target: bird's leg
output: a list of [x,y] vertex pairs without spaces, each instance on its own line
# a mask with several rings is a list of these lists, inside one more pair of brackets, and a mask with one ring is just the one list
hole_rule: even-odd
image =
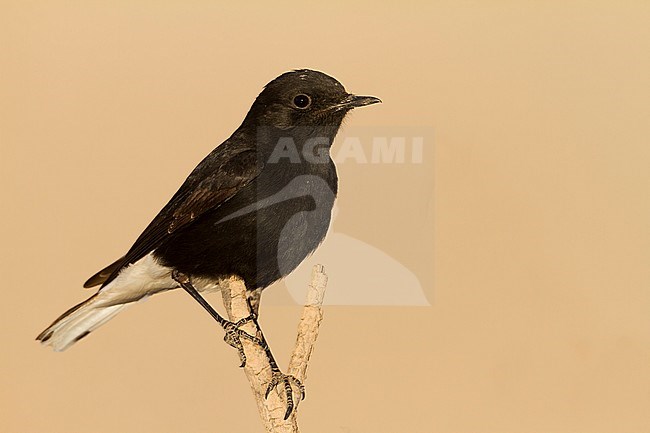
[[261,295],[262,289],[256,289],[254,290],[246,290],[247,301],[251,315],[255,318],[258,317],[260,301],[261,301]]
[[[276,387],[282,385],[286,394],[287,408],[284,418],[286,420],[290,415],[299,402],[305,398],[305,389],[302,383],[298,379],[293,376],[282,373],[277,363],[265,338],[258,320],[258,315],[261,298],[261,289],[246,290],[246,297],[249,309],[251,313],[251,320],[257,329],[257,337],[260,346],[264,351],[269,361],[272,376],[265,393],[265,398],[267,398],[272,390]],[[294,403],[294,395],[293,386],[299,389],[300,395],[298,402]]]
[[172,278],[181,285],[182,288],[189,294],[222,326],[226,333],[224,337],[224,341],[231,346],[237,349],[241,362],[240,367],[244,367],[246,363],[246,358],[241,341],[242,338],[247,339],[263,347],[263,342],[259,339],[251,335],[240,329],[240,326],[251,321],[255,321],[255,316],[250,316],[242,319],[236,322],[232,322],[225,319],[204,299],[194,287],[191,282],[189,276],[174,269],[172,273]]
[[300,397],[295,405],[305,398],[305,389],[302,383],[294,376],[282,373],[263,334],[261,327],[258,322],[257,317],[261,291],[251,291],[247,298],[252,317],[252,321],[255,325],[258,331],[257,338],[261,347],[267,356],[271,369],[272,377],[265,393],[265,398],[267,398],[272,390],[276,387],[282,385],[284,388],[287,404],[287,409],[284,417],[285,421],[290,415],[294,408],[293,393],[293,386],[296,386],[300,392]]
[[[272,377],[265,394],[266,399],[275,387],[283,385],[286,394],[287,408],[284,419],[289,417],[295,406],[293,399],[293,387],[294,385],[300,390],[300,402],[305,396],[305,389],[301,382],[293,376],[282,373],[276,361],[264,336],[257,319],[261,291],[256,290],[249,293],[247,299],[251,315],[236,322],[231,322],[222,317],[199,293],[191,283],[189,276],[174,269],[171,277],[202,306],[223,327],[226,332],[224,339],[227,343],[237,349],[242,362],[240,367],[244,367],[246,363],[246,358],[241,341],[241,337],[247,339],[259,345],[264,351],[269,361]],[[257,329],[257,337],[252,336],[238,328],[247,322],[253,322]]]

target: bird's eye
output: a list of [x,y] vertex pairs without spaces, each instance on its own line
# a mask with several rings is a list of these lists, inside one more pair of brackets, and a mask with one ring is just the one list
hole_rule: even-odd
[[298,108],[300,109],[304,109],[310,106],[311,104],[311,99],[308,95],[304,94],[300,94],[296,96],[295,96],[293,100],[294,105]]

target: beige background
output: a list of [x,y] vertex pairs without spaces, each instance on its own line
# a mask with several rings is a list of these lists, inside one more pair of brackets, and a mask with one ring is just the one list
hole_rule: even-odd
[[[236,357],[208,316],[183,293],[170,293],[134,307],[66,353],[55,354],[38,346],[33,337],[62,311],[90,294],[80,287],[86,277],[124,252],[199,160],[238,126],[254,97],[268,80],[293,67],[312,67],[337,76],[350,91],[379,95],[386,103],[353,113],[348,127],[423,126],[435,130],[435,142],[428,141],[422,166],[343,165],[337,230],[378,247],[419,275],[431,307],[329,307],[307,381],[308,395],[299,415],[305,432],[650,432],[650,147],[649,142],[650,10],[647,2],[449,2],[393,4],[335,2],[317,6],[297,4],[223,6],[215,2],[18,2],[2,3],[0,66],[1,170],[2,206],[0,410],[0,432],[259,432],[254,404]],[[262,311],[262,323],[283,366],[293,341],[299,307],[272,301]],[[269,296],[286,296],[285,288],[275,287]]]

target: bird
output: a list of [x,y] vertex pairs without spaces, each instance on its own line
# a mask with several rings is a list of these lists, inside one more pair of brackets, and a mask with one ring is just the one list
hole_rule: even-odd
[[[304,398],[304,388],[296,378],[280,372],[257,321],[261,291],[291,272],[316,249],[326,236],[338,187],[338,174],[329,150],[345,117],[352,109],[381,102],[377,97],[349,94],[340,82],[323,72],[307,69],[297,69],[282,74],[268,83],[254,101],[243,121],[233,134],[205,157],[189,175],[169,201],[144,230],[125,255],[89,278],[84,284],[85,288],[100,286],[95,294],[66,311],[38,336],[37,340],[57,351],[63,351],[139,300],[161,292],[182,288],[206,309],[226,331],[225,340],[238,350],[243,366],[246,362],[241,345],[241,338],[256,342],[266,350],[272,369],[272,379],[267,392],[281,383],[287,388],[288,417],[291,410],[291,384],[299,387]],[[234,276],[243,279],[252,315],[236,323],[228,322],[200,294],[219,290],[227,279]],[[239,329],[242,323],[253,321],[260,331],[255,337]]]

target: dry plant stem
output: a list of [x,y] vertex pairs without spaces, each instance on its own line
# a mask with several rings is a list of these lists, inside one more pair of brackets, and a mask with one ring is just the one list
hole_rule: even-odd
[[[260,346],[250,341],[242,339],[243,348],[247,359],[244,370],[253,392],[259,413],[267,432],[272,433],[298,433],[297,414],[297,406],[287,420],[283,420],[286,410],[285,394],[282,386],[276,387],[265,400],[265,393],[271,378],[271,367],[264,351]],[[307,300],[300,320],[296,342],[287,373],[294,376],[304,384],[306,377],[307,366],[316,340],[323,315],[322,310],[322,302],[327,282],[327,278],[322,265],[315,265],[312,271],[312,279],[308,289]],[[228,316],[230,321],[235,322],[250,315],[250,311],[246,298],[246,290],[243,281],[232,277],[228,282],[228,286],[221,291]],[[254,323],[248,322],[240,328],[251,335],[256,335],[257,331]],[[297,404],[299,399],[298,390],[294,388],[294,400]]]

